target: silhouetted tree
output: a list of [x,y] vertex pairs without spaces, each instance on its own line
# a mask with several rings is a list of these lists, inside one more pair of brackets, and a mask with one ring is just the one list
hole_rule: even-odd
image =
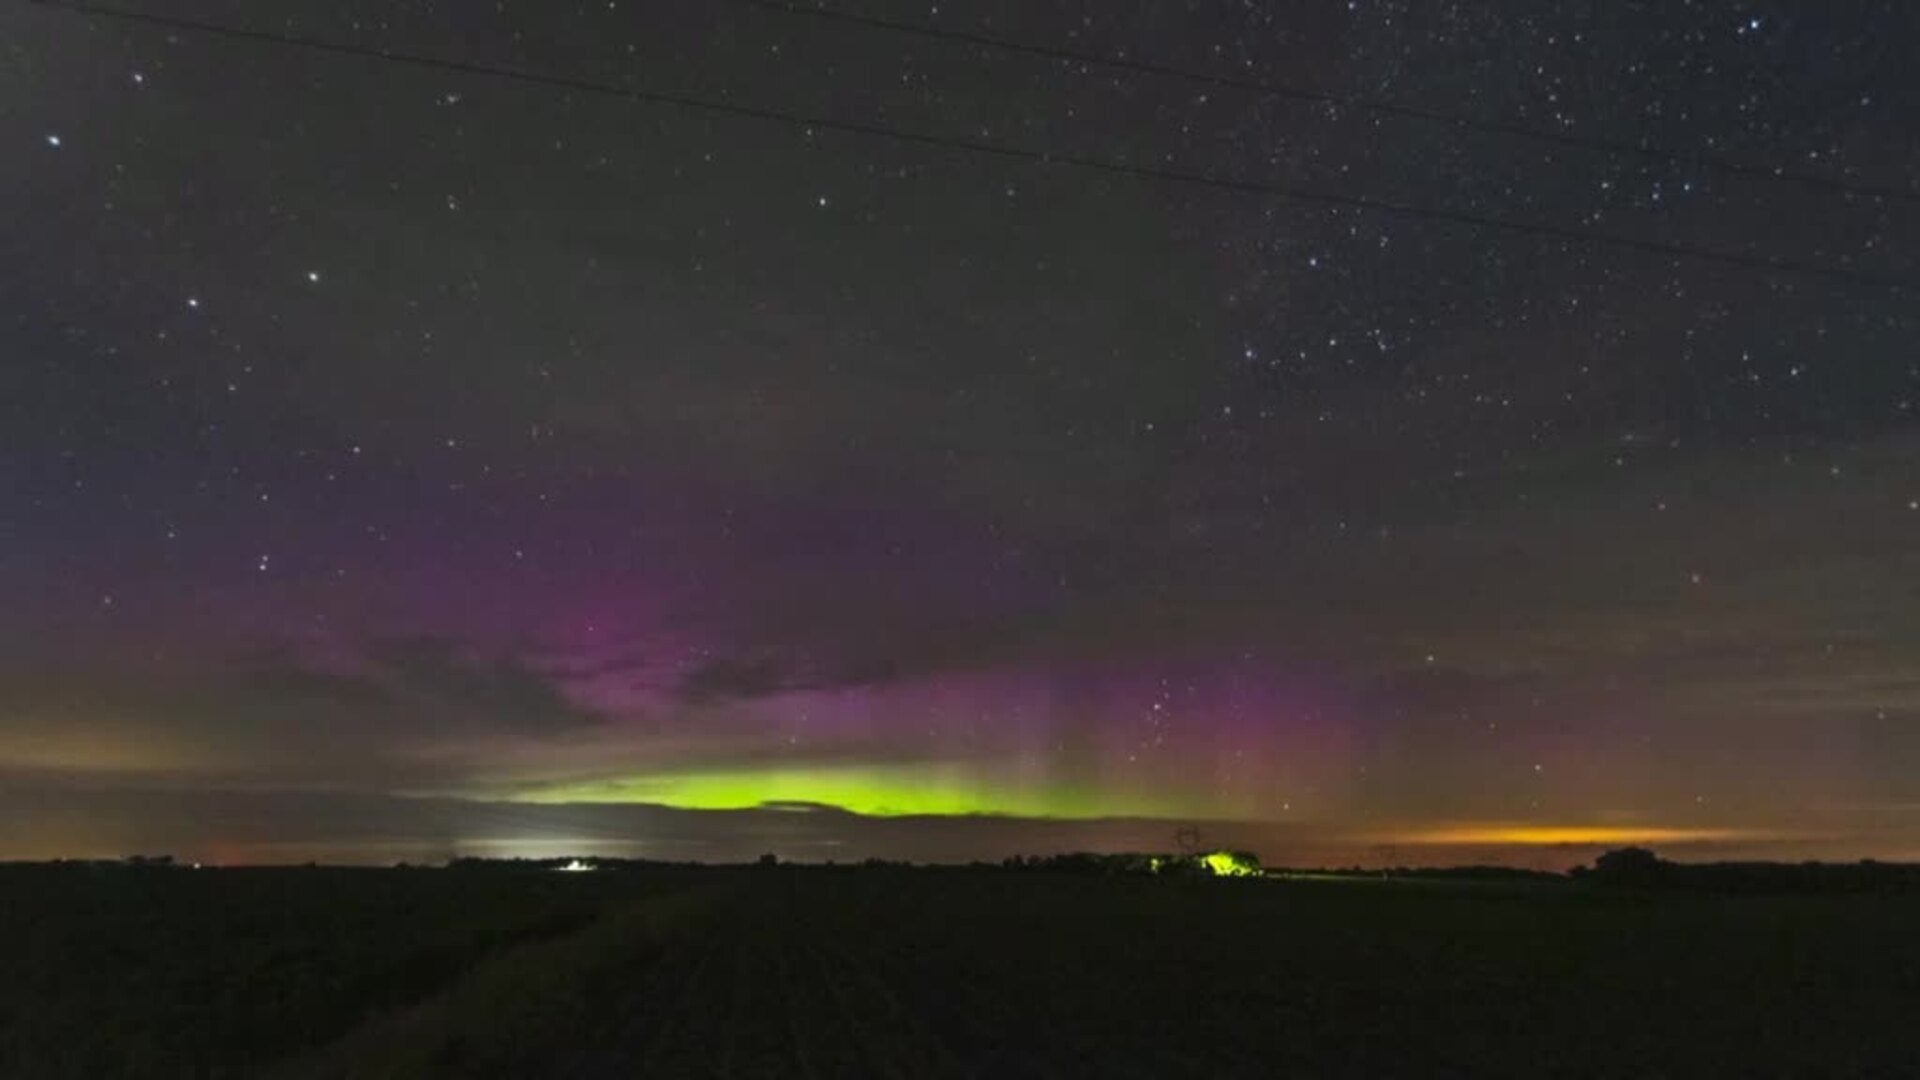
[[1596,858],[1592,876],[1601,880],[1613,882],[1645,882],[1655,879],[1668,865],[1651,850],[1638,847],[1628,847],[1607,852]]

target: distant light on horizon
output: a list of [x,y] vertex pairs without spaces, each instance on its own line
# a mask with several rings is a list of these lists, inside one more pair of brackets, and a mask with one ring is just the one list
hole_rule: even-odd
[[1247,877],[1260,876],[1262,872],[1259,862],[1249,856],[1234,852],[1218,851],[1209,853],[1202,857],[1202,862],[1214,876],[1225,877]]
[[1381,842],[1415,845],[1506,845],[1529,846],[1586,845],[1624,845],[1797,839],[1800,835],[1762,829],[1719,827],[1536,825],[1490,823],[1418,828],[1402,833],[1383,834],[1371,839]]

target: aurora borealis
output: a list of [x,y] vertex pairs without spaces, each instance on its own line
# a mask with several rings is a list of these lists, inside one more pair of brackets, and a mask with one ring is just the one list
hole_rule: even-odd
[[[1440,110],[1588,140],[1684,149],[1678,157],[1624,155],[846,25],[746,4],[252,5],[126,0],[124,10],[896,128],[1830,267],[1856,277],[1788,272],[784,123],[21,3],[0,4],[0,432],[0,859],[158,850],[221,861],[382,860],[488,853],[967,858],[1084,847],[1166,848],[1185,826],[1275,863],[1500,860],[1563,866],[1622,842],[1746,857],[1920,858],[1920,209],[1915,17],[1893,2],[1847,17],[1781,4],[1603,10],[1584,4],[1037,5],[1007,2],[836,8]],[[1724,170],[1723,160],[1812,175],[1825,185]]]

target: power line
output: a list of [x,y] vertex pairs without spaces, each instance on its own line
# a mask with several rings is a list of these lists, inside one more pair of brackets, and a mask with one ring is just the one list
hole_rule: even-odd
[[1213,73],[1054,46],[1041,45],[983,33],[935,27],[783,0],[734,0],[746,6],[888,32],[963,43],[1071,63],[1082,64],[1282,98],[1447,125],[1454,128],[1681,165],[1688,165],[1755,179],[1784,182],[1856,196],[1920,202],[1920,189],[1857,183],[1793,169],[1753,165],[1709,154],[1693,153],[1616,140],[1580,136],[1517,123],[1472,118],[1381,99],[1355,97],[1303,87]]
[[363,58],[743,118],[889,139],[894,141],[1050,165],[1061,165],[1121,176],[1278,197],[1296,201],[1605,246],[1674,258],[1714,262],[1758,271],[1784,273],[1906,291],[1920,291],[1919,281],[1764,255],[1697,247],[1538,222],[1519,221],[1386,200],[1066,153],[1057,153],[976,140],[916,132],[873,123],[812,116],[788,111],[633,88],[579,78],[328,41],[173,16],[126,11],[73,0],[27,0],[42,7],[232,39]]

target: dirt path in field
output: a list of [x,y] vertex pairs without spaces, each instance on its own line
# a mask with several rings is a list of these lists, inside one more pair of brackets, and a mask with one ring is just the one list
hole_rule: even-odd
[[934,1033],[900,1003],[888,984],[850,952],[828,946],[808,912],[763,898],[735,899],[726,912],[673,943],[626,998],[625,1019],[615,1036],[582,1054],[565,1076],[596,1079],[642,1075],[701,1077],[936,1077],[960,1075],[961,1069]]
[[607,1000],[635,983],[635,972],[648,972],[680,951],[675,944],[705,919],[717,890],[692,890],[636,898],[611,905],[598,919],[572,934],[513,947],[488,957],[451,987],[399,1010],[375,1016],[334,1042],[284,1062],[270,1074],[277,1080],[405,1078],[492,1075],[556,1075],[555,1063],[573,1056],[580,1035],[603,1028]]

